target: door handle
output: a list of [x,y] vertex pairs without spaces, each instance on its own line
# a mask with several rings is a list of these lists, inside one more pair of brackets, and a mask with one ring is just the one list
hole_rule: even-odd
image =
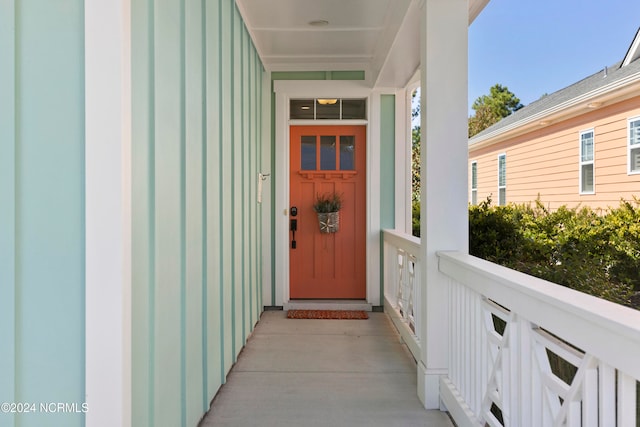
[[292,238],[291,247],[292,249],[296,249],[296,245],[295,234],[297,230],[297,219],[291,219],[290,222],[290,230],[292,233]]
[[[290,230],[292,233],[292,237],[291,248],[296,250],[296,246],[295,233],[297,230],[297,219],[291,219],[290,222]],[[290,209],[290,213],[291,217],[296,217],[298,213],[298,210],[296,206],[292,206]]]

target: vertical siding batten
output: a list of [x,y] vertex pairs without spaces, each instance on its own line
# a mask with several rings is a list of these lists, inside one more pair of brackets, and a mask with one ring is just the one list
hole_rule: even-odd
[[[263,154],[265,150],[263,141],[270,141],[270,132],[262,133],[268,123],[265,119],[265,115],[268,111],[270,118],[270,112],[266,105],[268,98],[264,96],[264,92],[267,88],[263,80],[269,76],[267,75],[263,77],[265,71],[261,64],[257,50],[254,47],[253,51],[255,78],[257,83],[256,94],[257,102],[255,103],[256,115],[256,143],[258,146],[259,155],[258,159],[262,162]],[[259,231],[260,240],[261,244],[258,245],[258,254],[260,263],[259,276],[260,289],[256,288],[257,304],[256,311],[259,315],[264,305],[262,287],[263,279],[262,275],[263,249],[262,243],[264,234]],[[261,206],[259,213],[258,223],[261,229],[263,225],[263,211]],[[271,174],[270,181],[274,181],[274,171],[270,168],[269,170]],[[259,166],[261,171],[263,166]]]
[[148,346],[149,358],[148,387],[149,393],[148,410],[149,414],[148,419],[149,426],[155,426],[155,409],[156,389],[154,384],[156,367],[156,354],[155,350],[156,342],[156,305],[155,301],[156,285],[156,188],[156,166],[155,162],[156,152],[156,112],[155,91],[156,79],[155,66],[156,62],[155,23],[155,0],[149,0],[150,7],[149,12],[149,55],[149,95],[148,99],[150,112],[149,131],[148,171],[149,175],[148,180],[149,205],[148,212],[149,234],[149,246],[148,250],[150,259],[149,268],[149,292],[147,296],[148,300],[149,348]]
[[[251,96],[253,85],[250,72],[251,50],[249,34],[245,25],[243,25],[243,81],[245,82],[243,98],[243,122],[245,125],[245,132],[246,144],[248,155],[248,182],[250,190],[247,196],[248,220],[248,242],[258,242],[255,233],[255,221],[256,199],[255,195],[257,170],[255,166],[255,157],[256,151],[253,143],[252,126],[253,113],[252,109],[254,104],[251,103]],[[245,316],[246,328],[247,337],[253,329],[253,310],[254,304],[253,291],[255,280],[255,254],[256,244],[247,245],[249,262],[247,283],[245,284],[246,294],[245,304],[247,308]]]
[[243,302],[242,298],[243,276],[243,248],[244,244],[243,219],[243,170],[242,166],[243,160],[243,150],[241,112],[241,71],[240,62],[241,58],[239,33],[240,29],[238,13],[234,1],[231,5],[230,15],[231,25],[231,82],[232,100],[231,98],[233,159],[232,172],[232,202],[233,208],[232,221],[233,283],[232,303],[233,307],[232,316],[233,328],[233,363],[235,363],[243,344]]
[[211,402],[211,397],[223,382],[222,364],[223,350],[221,343],[222,337],[222,313],[220,309],[222,304],[221,275],[221,249],[222,239],[220,233],[221,216],[220,207],[221,188],[220,153],[220,108],[221,104],[220,95],[220,3],[205,2],[206,21],[204,30],[206,43],[205,62],[206,95],[205,100],[207,113],[206,118],[206,132],[207,138],[205,144],[207,152],[206,175],[207,191],[206,195],[207,221],[207,300],[206,304],[207,322],[207,364],[208,368],[207,387],[207,404]]
[[222,274],[221,281],[221,307],[223,331],[222,347],[223,351],[223,381],[226,381],[226,376],[231,368],[233,361],[233,330],[231,311],[233,307],[232,293],[233,289],[233,249],[231,239],[233,205],[232,191],[228,191],[232,185],[232,120],[230,116],[231,96],[230,88],[231,80],[231,44],[230,40],[231,24],[229,20],[231,9],[229,0],[220,0],[220,26],[221,34],[220,38],[221,48],[220,63],[221,107],[220,111],[221,117],[221,135],[220,139],[221,161],[220,167],[221,177],[221,202],[218,206],[221,210],[221,249],[222,257],[221,270]]
[[[251,272],[251,245],[245,243],[252,241],[251,226],[249,219],[251,208],[249,202],[251,183],[250,178],[254,176],[251,161],[251,150],[249,144],[249,130],[247,127],[249,106],[247,100],[247,92],[249,84],[247,80],[246,67],[247,46],[245,36],[245,28],[240,18],[240,56],[241,84],[242,92],[240,97],[241,101],[242,113],[241,127],[242,131],[242,156],[245,166],[242,176],[242,186],[243,222],[242,229],[244,234],[242,252],[243,266],[242,281],[242,331],[243,341],[248,335],[248,331],[249,323],[248,318],[251,306],[246,303],[250,300]],[[239,17],[239,12],[236,7],[236,12]]]
[[222,300],[223,296],[221,256],[222,252],[222,216],[220,211],[222,183],[221,178],[221,141],[222,137],[221,120],[221,56],[220,0],[207,3],[206,11],[207,17],[205,29],[206,37],[206,74],[207,136],[206,144],[207,150],[207,163],[206,167],[207,183],[207,291],[208,298],[207,305],[207,314],[208,322],[207,327],[208,385],[207,405],[211,400],[213,395],[224,381],[223,363],[224,357],[223,323]]
[[[248,219],[245,226],[248,230],[247,235],[248,242],[256,242],[252,220],[255,207],[255,199],[252,192],[254,187],[256,173],[253,164],[253,160],[254,152],[252,143],[251,124],[252,117],[250,97],[252,85],[249,74],[250,58],[250,51],[249,38],[246,27],[243,22],[242,29],[242,58],[243,92],[242,100],[243,110],[243,139],[245,140],[247,169],[247,182],[249,189],[249,194],[245,195],[246,211]],[[248,257],[249,263],[245,265],[246,276],[245,291],[245,307],[246,307],[244,319],[245,325],[245,335],[248,336],[251,332],[253,328],[251,322],[252,316],[252,308],[253,270],[254,262],[253,251],[256,245],[245,245],[245,256]]]
[[244,155],[243,153],[244,167],[244,171],[243,175],[245,192],[244,193],[244,222],[243,229],[245,232],[244,243],[244,256],[245,262],[243,262],[244,271],[243,290],[243,333],[246,341],[251,329],[250,322],[251,301],[250,294],[252,282],[251,270],[253,263],[253,259],[251,255],[251,250],[253,246],[249,242],[255,242],[252,235],[252,228],[250,220],[253,206],[251,196],[255,174],[253,170],[251,161],[252,157],[252,152],[250,142],[250,121],[248,95],[250,88],[250,82],[248,79],[248,56],[249,50],[246,29],[244,22],[241,27],[242,77],[242,95],[241,100],[242,107],[243,143]]
[[200,0],[200,58],[201,64],[200,77],[202,89],[201,108],[201,136],[200,140],[201,150],[201,158],[200,162],[201,172],[201,219],[202,223],[201,256],[202,275],[201,280],[201,302],[202,322],[201,327],[202,353],[202,410],[207,411],[209,400],[209,372],[208,363],[209,359],[208,338],[208,329],[209,325],[208,306],[208,244],[209,229],[207,204],[208,200],[207,171],[208,156],[207,137],[207,120],[208,116],[207,101],[208,90],[207,79],[207,44],[206,29],[207,15],[206,0]]
[[181,422],[183,427],[187,427],[187,384],[186,347],[187,343],[186,328],[186,308],[187,304],[186,283],[187,267],[186,240],[187,236],[186,221],[187,205],[186,182],[186,101],[186,63],[185,18],[185,0],[179,0],[179,31],[180,35],[179,44],[180,65],[179,78],[179,116],[180,135],[179,146],[180,204],[180,213],[179,217],[180,235],[180,339],[180,372]]
[[[261,149],[259,144],[258,110],[260,106],[257,101],[258,79],[255,64],[255,52],[250,49],[248,53],[248,80],[250,85],[249,98],[249,106],[250,140],[253,163],[253,170],[256,175],[261,172],[260,162],[261,156]],[[252,257],[253,261],[252,268],[251,297],[250,303],[251,309],[251,319],[250,323],[252,331],[257,321],[258,309],[258,291],[259,275],[261,271],[261,258],[260,253],[262,244],[260,227],[261,223],[259,217],[262,205],[257,203],[257,183],[256,181],[253,194],[250,200],[253,210],[253,228],[254,232],[251,238],[253,242],[261,242],[259,245],[252,245]],[[249,34],[247,34],[247,42],[251,48],[251,40]],[[264,180],[261,187],[265,187]]]
[[186,176],[186,265],[185,346],[183,350],[183,358],[185,365],[185,396],[186,426],[197,425],[202,413],[207,410],[206,397],[206,346],[205,333],[206,323],[203,319],[206,315],[203,294],[205,290],[203,279],[206,260],[203,256],[206,236],[205,210],[203,194],[204,178],[205,174],[203,138],[204,132],[204,103],[205,89],[203,75],[204,58],[203,53],[203,2],[187,2],[183,0],[185,17],[184,47],[185,51],[185,162],[183,166]]

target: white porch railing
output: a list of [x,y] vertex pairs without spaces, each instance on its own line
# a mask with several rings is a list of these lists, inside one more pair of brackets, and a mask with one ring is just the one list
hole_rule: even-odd
[[418,262],[420,247],[420,239],[394,230],[384,230],[383,234],[384,248],[384,286],[385,308],[416,360],[420,358],[419,326],[417,304],[419,300],[420,266]]
[[[441,379],[440,398],[459,426],[624,426],[639,427],[637,386],[640,375],[640,312],[499,266],[466,254],[442,251],[439,255],[439,270],[444,276],[444,282],[435,286],[448,286],[449,292],[448,319],[443,319],[443,327],[449,327],[449,374]],[[384,248],[384,286],[385,308],[416,359],[420,360],[420,253],[420,239],[402,233],[385,230],[383,234]]]
[[449,277],[449,323],[450,331],[449,354],[449,375],[441,381],[441,397],[458,425],[493,426],[636,426],[637,400],[636,393],[637,381],[640,377],[640,312],[627,308],[520,273],[465,254],[439,252],[439,270]]

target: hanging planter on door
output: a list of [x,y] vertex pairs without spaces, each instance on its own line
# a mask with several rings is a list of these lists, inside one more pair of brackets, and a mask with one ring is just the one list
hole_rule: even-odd
[[341,195],[335,192],[329,192],[322,195],[318,195],[314,204],[313,207],[318,217],[319,227],[321,233],[336,233],[339,229],[339,211],[342,204]]

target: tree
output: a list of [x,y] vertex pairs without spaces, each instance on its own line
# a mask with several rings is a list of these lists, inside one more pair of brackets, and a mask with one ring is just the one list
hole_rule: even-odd
[[420,128],[421,127],[417,126],[412,129],[412,153],[411,157],[412,171],[412,201],[416,202],[420,201],[420,136]]
[[507,87],[499,84],[496,84],[490,88],[490,94],[481,96],[476,99],[472,105],[475,114],[469,118],[469,138],[523,107],[519,98],[509,91]]
[[414,123],[411,133],[412,145],[411,154],[412,176],[412,235],[420,237],[420,152],[421,146],[420,142],[421,134],[421,128],[419,124],[420,114],[420,87],[412,92],[412,123]]

